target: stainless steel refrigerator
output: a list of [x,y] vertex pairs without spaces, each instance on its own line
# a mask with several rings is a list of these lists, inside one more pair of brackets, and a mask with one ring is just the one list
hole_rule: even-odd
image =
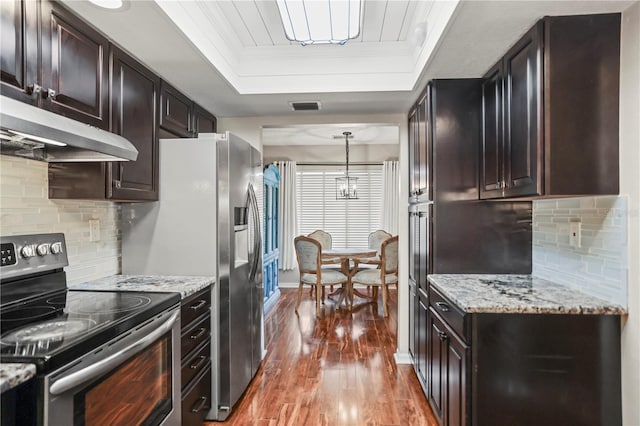
[[262,190],[262,162],[260,153],[247,142],[235,135],[227,132],[223,134],[204,134],[196,139],[160,139],[159,202],[124,205],[122,212],[122,274],[185,275],[208,275],[217,277],[212,296],[212,375],[212,408],[206,419],[225,420],[256,373],[262,357],[262,322],[263,300],[260,199]]

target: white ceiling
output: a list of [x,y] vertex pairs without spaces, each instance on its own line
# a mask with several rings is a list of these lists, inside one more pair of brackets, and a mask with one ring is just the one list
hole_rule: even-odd
[[[112,11],[100,9],[85,0],[64,0],[65,4],[198,103],[220,117],[338,114],[405,113],[428,80],[434,78],[479,77],[538,19],[546,15],[555,15],[623,11],[632,1],[438,1],[366,0],[361,37],[342,46],[301,46],[289,43],[279,31],[274,0],[205,1],[127,0],[124,10]],[[320,112],[291,112],[288,101],[317,100],[323,104]],[[420,43],[419,32],[426,21],[425,41]]]
[[362,144],[397,144],[399,140],[399,129],[397,125],[389,124],[364,124],[354,123],[351,124],[296,125],[292,126],[265,126],[262,130],[262,144],[271,146],[280,145],[290,146],[307,145],[345,145],[345,139],[343,132],[348,131],[353,134],[349,138],[349,144],[357,145]]

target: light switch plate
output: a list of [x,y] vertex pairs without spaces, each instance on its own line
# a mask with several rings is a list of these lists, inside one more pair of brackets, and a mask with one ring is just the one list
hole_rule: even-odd
[[569,243],[571,247],[577,248],[581,248],[581,222],[578,220],[571,220],[569,223]]

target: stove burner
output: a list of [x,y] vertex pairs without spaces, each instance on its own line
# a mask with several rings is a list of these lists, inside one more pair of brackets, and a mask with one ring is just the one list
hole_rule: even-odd
[[144,296],[131,295],[124,293],[120,293],[116,296],[117,300],[117,304],[107,303],[97,300],[92,302],[90,301],[83,301],[83,304],[78,306],[72,305],[67,307],[66,312],[76,314],[110,314],[130,311],[139,309],[151,303],[151,298]]
[[53,306],[33,306],[35,307],[17,309],[7,312],[2,312],[2,322],[28,321],[32,321],[46,317],[56,312],[57,308]]
[[23,344],[36,343],[46,341],[58,341],[67,338],[71,338],[83,333],[93,325],[95,325],[95,321],[86,319],[88,320],[72,319],[74,320],[64,320],[52,321],[41,323],[31,326],[27,326],[13,331],[2,337],[2,343],[7,344],[12,344],[16,343]]

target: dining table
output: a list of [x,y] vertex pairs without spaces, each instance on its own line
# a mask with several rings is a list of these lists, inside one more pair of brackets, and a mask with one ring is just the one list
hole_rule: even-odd
[[341,267],[341,272],[348,277],[346,289],[338,289],[329,296],[340,295],[338,302],[339,305],[344,297],[348,308],[351,309],[353,305],[353,300],[354,294],[362,298],[370,299],[370,297],[353,288],[351,281],[352,276],[356,273],[358,269],[355,265],[358,262],[354,262],[354,267],[350,266],[352,261],[373,257],[377,255],[377,249],[359,248],[333,248],[322,250],[321,255],[323,261],[330,259],[339,259]]

